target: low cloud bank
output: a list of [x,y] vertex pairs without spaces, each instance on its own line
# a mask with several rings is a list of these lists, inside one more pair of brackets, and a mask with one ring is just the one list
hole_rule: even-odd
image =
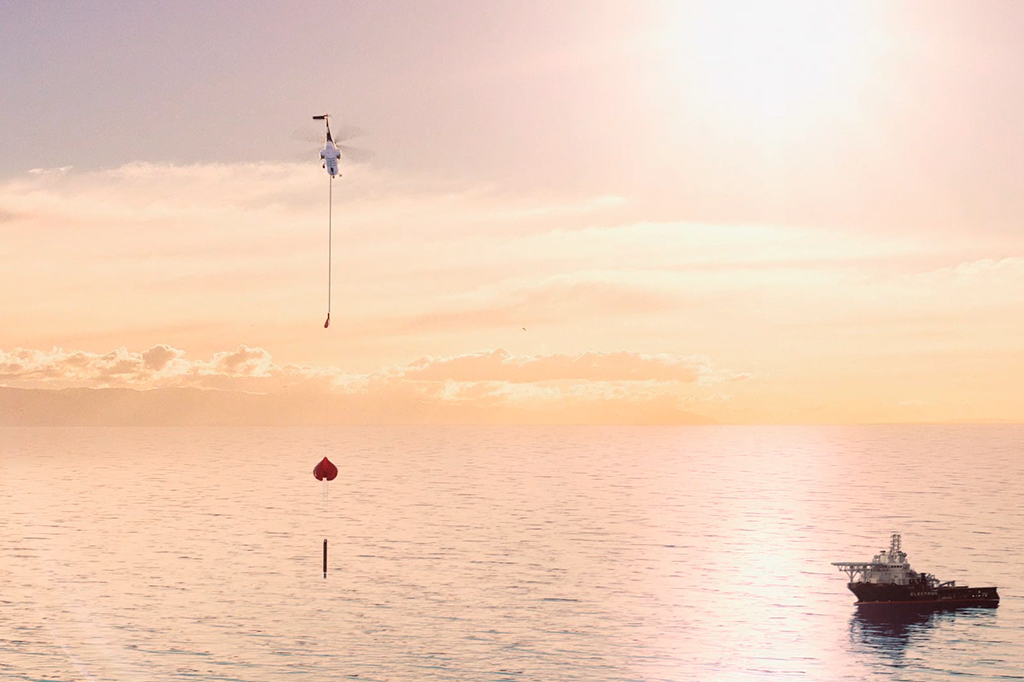
[[430,357],[364,374],[349,374],[337,368],[275,363],[268,350],[242,345],[233,350],[213,354],[209,359],[189,359],[184,351],[161,343],[138,353],[122,348],[106,353],[28,349],[0,350],[0,424],[59,423],[173,424],[220,423],[269,424],[354,423],[699,423],[709,421],[686,411],[697,387],[747,378],[743,375],[714,371],[704,359],[622,352],[515,356],[503,349],[446,357]]

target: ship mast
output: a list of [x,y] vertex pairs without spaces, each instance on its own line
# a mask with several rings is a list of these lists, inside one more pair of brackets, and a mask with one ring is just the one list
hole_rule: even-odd
[[[861,581],[875,581],[881,578],[885,581],[893,579],[898,582],[907,578],[912,573],[906,563],[906,554],[902,551],[901,534],[893,533],[890,539],[889,551],[883,550],[870,562],[832,562],[832,564],[848,575],[850,584],[854,582],[856,577],[860,576]],[[884,578],[878,574],[885,572]]]

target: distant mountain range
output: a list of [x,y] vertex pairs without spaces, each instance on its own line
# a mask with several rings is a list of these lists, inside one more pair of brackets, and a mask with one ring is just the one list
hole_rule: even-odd
[[713,421],[659,402],[600,401],[551,409],[534,409],[505,405],[482,405],[402,398],[391,401],[369,394],[289,393],[258,394],[190,388],[164,388],[145,390],[115,388],[25,389],[0,387],[0,426],[185,426],[242,425],[259,426],[359,424],[706,424]]

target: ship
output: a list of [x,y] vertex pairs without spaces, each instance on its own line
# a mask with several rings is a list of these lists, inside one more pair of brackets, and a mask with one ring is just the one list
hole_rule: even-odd
[[911,570],[906,554],[902,549],[900,534],[892,534],[888,550],[883,550],[867,563],[846,562],[832,562],[849,577],[848,588],[857,598],[856,605],[875,604],[898,604],[951,606],[998,606],[999,596],[996,587],[971,587],[964,585],[957,586],[956,581],[941,582],[932,575]]

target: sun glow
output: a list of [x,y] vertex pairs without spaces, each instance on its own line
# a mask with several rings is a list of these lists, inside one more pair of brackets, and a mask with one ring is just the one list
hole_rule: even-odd
[[801,126],[821,115],[849,111],[857,102],[858,86],[864,79],[869,59],[867,24],[862,10],[851,3],[796,0],[769,3],[758,0],[739,0],[728,2],[709,2],[686,6],[677,17],[680,65],[687,88],[687,99],[696,100],[709,115],[728,118],[760,126]]

